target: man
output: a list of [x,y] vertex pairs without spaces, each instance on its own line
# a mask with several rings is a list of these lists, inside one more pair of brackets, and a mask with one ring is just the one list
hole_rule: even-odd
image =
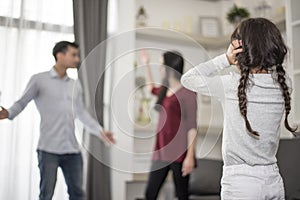
[[57,172],[58,167],[61,167],[68,189],[70,200],[84,200],[84,193],[82,188],[83,180],[83,163],[80,149],[75,136],[74,125],[74,118],[78,118],[85,126],[88,131],[100,138],[107,144],[115,143],[111,132],[103,130],[99,124],[86,110],[83,103],[82,90],[80,82],[69,78],[66,72],[67,68],[76,68],[79,63],[79,50],[77,44],[65,41],[62,41],[57,43],[53,49],[53,55],[56,61],[55,66],[49,71],[37,74],[32,76],[21,98],[8,109],[2,108],[0,112],[0,119],[14,119],[26,106],[32,100],[34,100],[41,117],[40,130],[40,136],[37,150],[38,154],[38,163],[41,178],[40,183],[40,191],[39,200],[51,200],[53,195],[56,182]]

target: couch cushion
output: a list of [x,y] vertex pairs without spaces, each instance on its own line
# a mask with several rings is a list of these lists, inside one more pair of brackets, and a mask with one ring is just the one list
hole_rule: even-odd
[[221,183],[222,172],[223,162],[220,160],[201,159],[197,159],[197,167],[193,172],[190,177],[190,181],[189,192],[192,195],[219,195],[221,190],[220,181]]
[[286,199],[291,200],[293,200],[300,199],[300,155],[299,157],[300,149],[300,138],[296,138],[292,139],[281,139],[280,141],[279,148],[277,154],[278,166],[284,182],[285,188]]

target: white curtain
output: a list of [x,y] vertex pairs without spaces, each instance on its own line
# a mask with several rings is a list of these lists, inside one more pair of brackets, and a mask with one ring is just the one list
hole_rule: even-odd
[[[62,40],[74,41],[73,28],[73,15],[72,0],[0,0],[0,77],[1,105],[6,108],[12,105],[21,95],[30,77],[34,74],[44,71],[48,71],[54,64],[54,59],[52,55],[52,49],[55,43]],[[27,107],[14,121],[4,120],[0,121],[0,199],[13,200],[31,200],[38,199],[39,189],[39,174],[36,151],[37,142],[39,135],[39,127],[40,117],[32,101]],[[61,171],[59,171],[54,200],[61,200],[67,199],[66,187],[64,181]],[[76,78],[76,71],[69,71],[70,76]]]

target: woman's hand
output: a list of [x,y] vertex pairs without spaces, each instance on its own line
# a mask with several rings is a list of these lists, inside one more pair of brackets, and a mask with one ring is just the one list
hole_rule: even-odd
[[148,50],[142,49],[140,52],[140,58],[142,62],[144,65],[148,65],[150,61],[149,55],[147,51]]
[[236,56],[237,54],[242,52],[243,51],[242,46],[242,41],[240,40],[234,40],[229,46],[227,51],[226,56],[228,60],[231,65],[233,64],[234,65],[238,64],[237,59],[236,61]]
[[188,156],[184,159],[182,166],[182,175],[183,177],[191,173],[192,173],[193,170],[195,166],[195,160],[193,156],[193,158]]

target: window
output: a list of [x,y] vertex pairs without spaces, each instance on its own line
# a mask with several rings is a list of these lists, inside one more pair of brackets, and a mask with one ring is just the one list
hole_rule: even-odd
[[[5,107],[11,106],[21,95],[31,76],[37,73],[50,70],[54,63],[54,59],[52,55],[52,49],[56,42],[63,40],[74,41],[73,26],[73,9],[72,0],[0,0],[0,77],[1,105]],[[39,115],[33,103],[30,103],[24,111],[12,122],[6,120],[0,122],[0,155],[1,159],[0,166],[0,199],[29,200],[38,198],[39,188],[39,173],[37,165],[36,150],[39,134]],[[67,199],[63,179],[59,171],[57,187],[56,187],[54,199]],[[73,78],[77,77],[77,70],[68,72]]]

